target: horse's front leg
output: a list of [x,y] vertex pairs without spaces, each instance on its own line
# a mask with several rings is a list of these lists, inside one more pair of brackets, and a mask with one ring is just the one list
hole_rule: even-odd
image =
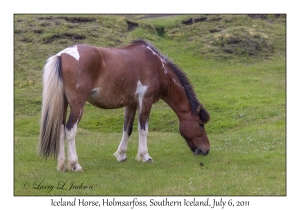
[[136,111],[137,108],[135,106],[131,106],[129,105],[124,108],[124,122],[123,133],[122,138],[117,151],[114,154],[114,155],[117,159],[118,162],[122,162],[127,160],[127,158],[126,154],[128,141],[130,136],[132,132],[134,119]]
[[150,156],[148,152],[147,141],[148,132],[148,128],[149,116],[152,105],[152,104],[151,100],[147,100],[150,102],[146,102],[148,101],[144,99],[140,104],[139,107],[139,129],[139,140],[138,153],[136,157],[137,160],[140,161],[142,160],[144,162],[152,162],[153,160]]

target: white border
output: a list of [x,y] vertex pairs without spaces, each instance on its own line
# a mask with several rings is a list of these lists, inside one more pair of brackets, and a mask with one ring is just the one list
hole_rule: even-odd
[[[50,208],[50,198],[58,198],[56,197],[14,197],[13,186],[13,129],[14,123],[13,118],[14,114],[13,105],[13,14],[24,13],[104,13],[125,13],[129,14],[134,13],[229,13],[287,13],[287,196],[279,197],[233,197],[233,199],[250,200],[251,204],[247,209],[277,209],[288,208],[298,206],[299,194],[298,195],[299,181],[299,136],[296,135],[299,128],[299,114],[300,110],[299,97],[299,65],[297,61],[299,60],[299,18],[296,1],[291,2],[283,1],[262,1],[255,0],[247,2],[243,2],[238,0],[232,1],[179,1],[167,2],[154,0],[148,1],[112,1],[87,1],[82,2],[70,1],[61,1],[56,0],[47,2],[43,1],[10,1],[1,3],[1,29],[0,38],[2,46],[1,52],[1,64],[0,76],[1,80],[0,87],[2,99],[1,108],[1,119],[0,123],[1,131],[4,131],[1,137],[1,180],[0,188],[1,190],[1,206],[6,207],[30,207],[31,209]],[[174,200],[179,200],[184,199],[181,197],[170,197]],[[87,197],[86,199],[94,199],[98,197]],[[151,199],[148,197],[140,197],[141,199]],[[122,199],[128,200],[128,196]],[[226,200],[231,197],[225,197]]]

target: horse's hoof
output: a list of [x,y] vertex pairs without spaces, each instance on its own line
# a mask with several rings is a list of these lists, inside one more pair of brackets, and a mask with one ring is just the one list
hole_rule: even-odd
[[74,167],[73,170],[75,172],[83,172],[83,170],[81,166],[79,167]]
[[66,171],[65,167],[61,168],[57,167],[57,171],[64,172]]
[[147,153],[143,155],[139,154],[136,156],[136,158],[138,161],[147,162],[153,162],[153,160],[149,155],[148,153]]
[[82,171],[83,173],[83,170],[81,166],[77,163],[75,164],[68,164],[68,167],[67,167],[69,171],[78,172],[78,171]]
[[123,162],[127,160],[126,153],[120,154],[118,151],[113,154],[116,158],[118,162]]
[[57,171],[65,172],[66,169],[64,163],[62,162],[60,162],[57,167]]
[[118,157],[117,161],[120,162],[125,162],[127,159],[127,157],[124,158]]
[[144,162],[153,163],[153,159],[152,158],[148,158],[148,159],[142,161]]

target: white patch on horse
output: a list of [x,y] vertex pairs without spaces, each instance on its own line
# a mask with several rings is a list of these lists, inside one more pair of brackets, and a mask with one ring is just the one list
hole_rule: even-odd
[[159,55],[148,46],[147,47],[148,49],[152,51],[153,55],[156,55],[161,61],[162,65],[164,69],[164,73],[167,74],[167,69],[166,69],[164,64],[165,62]]
[[119,145],[118,149],[114,154],[114,155],[117,159],[118,162],[126,161],[127,159],[126,155],[127,147],[129,136],[127,132],[128,131],[123,131],[123,134],[122,139]]
[[100,89],[98,88],[94,88],[91,92],[91,94],[96,94],[100,92]]
[[75,58],[75,59],[79,61],[80,56],[78,50],[78,49],[76,45],[75,46],[69,47],[65,49],[58,53],[56,54],[59,56],[61,56],[62,53],[65,53],[70,55]]
[[149,156],[148,151],[147,143],[148,127],[148,122],[146,122],[145,126],[145,130],[140,128],[140,124],[138,125],[139,127],[139,140],[138,153],[136,157],[136,158],[138,161],[142,160],[144,162],[149,162],[153,161],[151,157]]
[[78,157],[76,151],[75,138],[77,131],[77,125],[78,121],[77,121],[70,130],[66,129],[66,138],[68,142],[68,166],[70,170],[77,171],[81,171],[82,169],[78,162]]
[[147,86],[144,86],[140,81],[140,79],[137,83],[137,86],[135,94],[136,94],[138,95],[139,107],[140,112],[142,109],[142,103],[145,93],[147,89]]
[[181,87],[183,86],[179,85],[178,81],[177,83],[175,79],[173,79],[173,80],[177,86]]

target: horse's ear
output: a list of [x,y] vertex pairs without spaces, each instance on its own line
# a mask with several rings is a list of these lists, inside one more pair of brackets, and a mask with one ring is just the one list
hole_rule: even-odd
[[203,105],[201,103],[197,108],[197,113],[201,113],[200,112],[203,107]]

